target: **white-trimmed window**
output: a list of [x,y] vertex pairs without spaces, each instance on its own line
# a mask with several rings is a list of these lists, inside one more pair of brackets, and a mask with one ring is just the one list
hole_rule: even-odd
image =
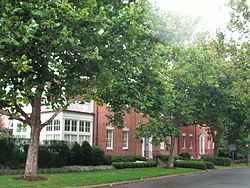
[[128,149],[128,131],[123,131],[122,142],[122,149]]
[[49,124],[49,125],[46,126],[46,131],[52,131],[53,130],[53,126],[51,121]]
[[73,142],[77,142],[77,135],[71,135],[71,139],[70,137],[71,140],[69,141]]
[[70,135],[69,134],[65,134],[64,136],[64,140],[70,142]]
[[106,143],[106,148],[109,149],[113,149],[113,130],[107,130]]
[[54,131],[60,131],[60,120],[55,120],[53,121],[54,127]]
[[85,132],[89,133],[90,131],[90,122],[85,122]]
[[80,144],[85,141],[89,142],[90,144],[90,135],[79,135],[79,142]]
[[193,147],[193,135],[191,133],[189,136],[189,149],[192,149]]
[[70,120],[65,120],[65,129],[63,130],[67,131],[70,131]]
[[75,120],[71,120],[71,131],[72,131],[76,132],[77,130],[77,121]]
[[54,135],[48,134],[50,135],[46,135],[46,140],[52,140],[54,138],[52,136]]
[[182,139],[183,137],[182,142],[182,149],[186,149],[186,134],[182,134]]
[[60,135],[58,134],[54,134],[53,136],[53,140],[60,140]]
[[85,122],[84,121],[80,121],[79,124],[79,132],[84,132],[84,126]]
[[211,141],[210,137],[209,139],[208,137],[208,141],[207,144],[208,142],[208,147],[206,148],[210,149]]
[[160,149],[163,150],[165,149],[165,143],[164,142],[160,142]]

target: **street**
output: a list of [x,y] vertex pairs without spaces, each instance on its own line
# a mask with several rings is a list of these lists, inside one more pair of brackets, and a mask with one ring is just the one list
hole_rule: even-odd
[[120,185],[119,186],[115,186],[113,187],[120,188],[249,188],[250,186],[250,168],[236,168],[238,169],[233,169],[214,171],[207,172],[203,173],[199,173],[191,175],[184,176],[180,176],[158,180],[154,180],[150,181],[136,183]]

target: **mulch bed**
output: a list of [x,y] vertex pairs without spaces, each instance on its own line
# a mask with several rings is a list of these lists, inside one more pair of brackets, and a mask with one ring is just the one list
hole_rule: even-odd
[[47,177],[37,176],[23,176],[19,177],[14,177],[12,178],[16,180],[31,181],[41,181],[48,180],[48,178]]

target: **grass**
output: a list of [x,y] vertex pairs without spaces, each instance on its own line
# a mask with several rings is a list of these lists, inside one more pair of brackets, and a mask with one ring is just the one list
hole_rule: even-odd
[[39,176],[44,176],[49,179],[46,181],[30,182],[19,180],[15,180],[11,177],[19,177],[17,176],[0,176],[0,187],[16,188],[21,187],[37,187],[37,188],[41,187],[46,188],[44,187],[52,188],[82,186],[100,184],[106,183],[110,183],[122,181],[135,180],[148,178],[155,177],[170,175],[184,173],[201,171],[202,170],[194,169],[182,168],[170,169],[158,168],[153,168],[133,169],[119,170],[105,171],[93,172],[77,173],[55,174],[43,174]]
[[217,166],[216,164],[215,169],[220,169],[231,168],[240,167],[249,166],[250,164],[250,162],[247,166],[247,163],[242,163],[238,164],[231,164],[231,166]]

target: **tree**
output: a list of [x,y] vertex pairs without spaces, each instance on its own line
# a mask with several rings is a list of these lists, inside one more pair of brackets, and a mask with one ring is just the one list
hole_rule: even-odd
[[[156,70],[157,56],[154,52],[156,41],[145,23],[145,16],[147,7],[143,1],[136,2],[132,1],[96,1],[92,0],[82,1],[65,0],[54,1],[50,0],[26,1],[12,0],[14,1],[1,1],[0,12],[1,12],[0,23],[0,113],[22,122],[31,127],[31,134],[25,170],[25,177],[32,176],[37,176],[37,166],[39,138],[41,129],[48,124],[64,109],[71,103],[79,99],[90,99],[105,103],[110,103],[112,108],[110,110],[114,112],[110,118],[111,122],[118,124],[122,121],[123,110],[128,111],[133,107],[146,114],[150,112],[153,117],[153,112],[148,110],[147,106],[157,106],[157,100],[149,93],[160,90],[152,85],[155,83],[160,84],[159,74]],[[45,122],[41,122],[41,106],[48,106],[57,112]],[[22,108],[28,105],[33,109],[29,115]]]

